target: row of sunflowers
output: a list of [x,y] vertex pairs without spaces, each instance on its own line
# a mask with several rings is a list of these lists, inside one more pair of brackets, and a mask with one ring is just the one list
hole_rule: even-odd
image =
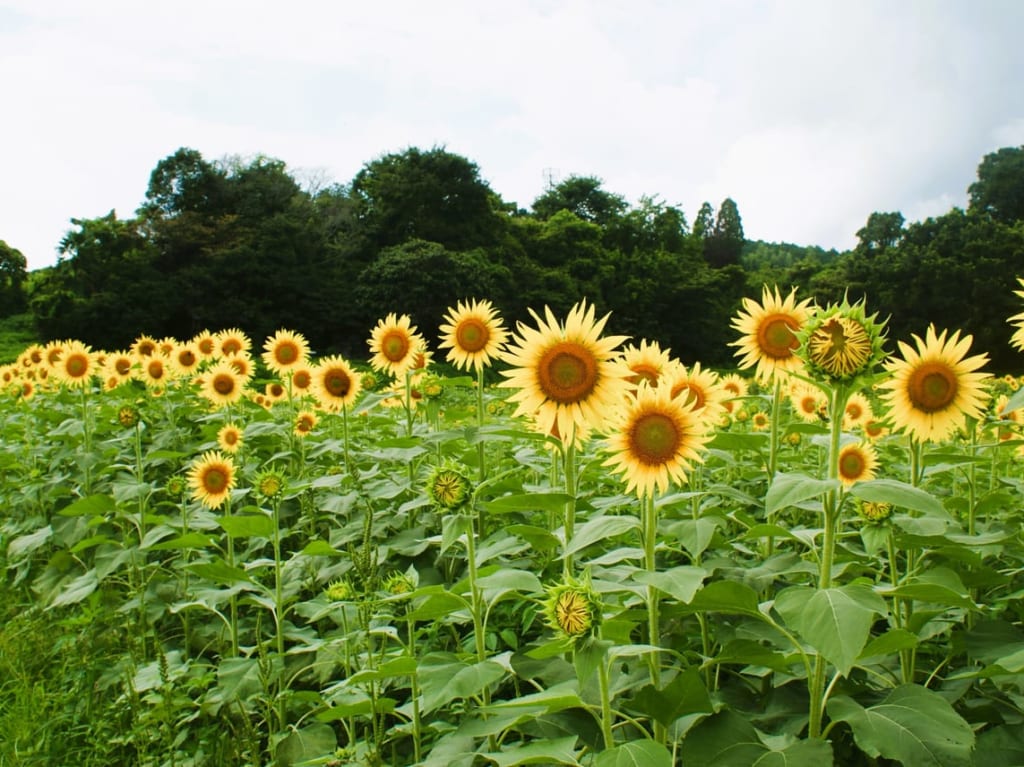
[[[335,355],[316,358],[302,334],[282,328],[257,352],[240,329],[203,332],[187,341],[139,336],[128,350],[103,353],[74,340],[31,346],[1,371],[5,441],[16,456],[1,466],[9,518],[3,528],[10,593],[64,611],[110,605],[131,620],[97,687],[130,702],[134,748],[156,763],[409,764],[745,764],[864,763],[880,757],[908,764],[971,764],[991,743],[1024,742],[1019,670],[1021,545],[1014,465],[1020,380],[988,376],[969,336],[932,327],[888,353],[884,324],[861,303],[820,306],[766,286],[759,301],[746,298],[733,323],[738,367],[751,377],[684,365],[655,342],[605,334],[607,320],[584,300],[560,319],[548,308],[510,331],[488,301],[459,302],[445,317],[438,350],[463,377],[439,374],[427,342],[406,314],[382,317],[368,339],[368,366]],[[232,747],[210,745],[222,726],[239,736]],[[1017,315],[1014,343],[1024,349],[1024,315]],[[494,366],[501,380],[487,387],[485,372]]]

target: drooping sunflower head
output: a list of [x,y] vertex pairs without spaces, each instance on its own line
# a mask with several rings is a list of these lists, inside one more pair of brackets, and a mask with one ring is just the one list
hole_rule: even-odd
[[284,329],[280,329],[272,336],[266,339],[263,348],[262,358],[268,369],[275,373],[280,374],[290,370],[306,362],[309,352],[309,344],[303,335]]
[[667,374],[672,365],[672,358],[669,350],[662,350],[659,344],[642,339],[639,346],[630,344],[623,348],[621,355],[622,364],[628,369],[629,374],[627,379],[632,386],[638,386],[642,380],[653,386],[658,384],[662,377]]
[[743,298],[743,309],[733,321],[732,327],[742,334],[740,338],[729,345],[737,347],[736,355],[740,357],[739,368],[756,367],[755,376],[762,381],[769,380],[778,372],[790,372],[799,370],[802,364],[795,352],[799,345],[797,334],[811,315],[810,298],[797,303],[795,287],[783,300],[777,286],[771,290],[765,284],[760,304],[749,298]]
[[542,604],[543,613],[546,623],[560,637],[575,643],[586,637],[595,635],[601,623],[603,610],[602,602],[592,586],[588,571],[582,578],[568,577],[559,583],[546,587],[546,598]]
[[235,467],[232,459],[219,451],[207,451],[189,468],[188,481],[192,497],[211,509],[217,509],[228,499],[235,484]]
[[838,459],[838,478],[845,487],[849,487],[858,482],[874,479],[878,462],[876,450],[869,442],[862,441],[849,443],[840,448]]
[[467,370],[472,368],[478,371],[482,368],[490,365],[506,343],[508,335],[502,321],[489,300],[478,301],[474,300],[468,303],[458,302],[457,307],[449,309],[440,328],[443,338],[440,344],[440,349],[448,349],[447,360],[460,369]]
[[427,495],[433,504],[439,508],[446,510],[455,510],[464,506],[469,500],[473,491],[473,486],[462,467],[453,463],[445,463],[435,468],[428,476],[426,488]]
[[232,454],[237,453],[242,446],[243,442],[243,434],[241,429],[235,424],[226,424],[217,432],[217,441],[219,446],[224,452]]
[[851,382],[860,377],[870,375],[884,358],[884,322],[879,322],[876,315],[867,316],[863,301],[850,305],[846,299],[839,305],[834,304],[816,311],[796,335],[800,345],[796,353],[804,362],[807,370],[814,378],[831,383]]
[[653,496],[655,489],[665,493],[671,481],[679,485],[685,484],[691,464],[702,460],[699,452],[710,438],[708,423],[705,419],[706,409],[697,410],[680,397],[672,398],[669,386],[651,387],[644,383],[637,390],[636,395],[621,406],[613,417],[607,443],[608,450],[613,454],[602,464],[611,467],[614,472],[623,474],[627,482],[626,493],[636,491],[637,497]]
[[544,319],[531,310],[537,329],[520,324],[514,342],[501,356],[513,367],[501,372],[507,379],[498,386],[517,389],[508,399],[518,405],[514,415],[534,418],[539,431],[546,434],[556,432],[565,445],[575,440],[577,428],[598,430],[629,391],[628,372],[616,359],[616,350],[626,337],[600,335],[609,316],[596,320],[594,307],[583,301],[571,308],[564,324],[559,323],[550,309],[546,307]]
[[312,370],[312,390],[320,407],[329,411],[339,411],[352,405],[362,390],[362,379],[344,358],[338,355],[323,358]]
[[903,430],[919,441],[942,441],[965,426],[967,417],[980,419],[989,396],[984,384],[989,375],[978,370],[988,362],[987,355],[983,354],[967,357],[973,336],[960,337],[959,330],[947,336],[947,330],[937,334],[934,326],[929,326],[924,339],[914,335],[915,347],[899,341],[902,359],[893,357],[885,365],[891,376],[879,386],[885,390],[883,398],[889,408],[889,417],[896,429]]
[[425,345],[423,340],[417,333],[416,327],[411,325],[411,318],[405,314],[398,316],[394,313],[389,313],[385,318],[380,320],[371,333],[368,343],[372,356],[370,363],[375,370],[386,372],[399,377],[403,376],[416,362],[416,352]]

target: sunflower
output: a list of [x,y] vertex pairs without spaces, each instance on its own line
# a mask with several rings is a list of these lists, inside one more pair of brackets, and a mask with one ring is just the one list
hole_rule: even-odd
[[192,492],[192,497],[211,509],[217,509],[228,499],[231,491],[235,484],[235,468],[232,458],[212,449],[201,455],[188,471],[188,483]]
[[251,358],[247,352],[239,352],[224,359],[243,381],[247,383],[253,377],[255,370],[255,366]]
[[227,360],[222,360],[206,371],[202,377],[202,386],[199,392],[212,403],[219,406],[229,405],[235,403],[242,397],[245,385],[244,380]]
[[685,404],[681,398],[672,398],[669,387],[651,387],[644,383],[637,389],[636,398],[624,404],[613,419],[607,446],[613,455],[602,464],[611,467],[614,472],[624,474],[627,481],[626,493],[635,491],[639,497],[651,496],[656,488],[662,493],[666,492],[670,480],[680,485],[684,483],[691,463],[702,461],[698,452],[709,438],[706,422],[692,404]]
[[264,342],[262,358],[268,369],[275,373],[280,374],[293,369],[297,366],[306,362],[309,352],[309,346],[307,340],[300,334],[281,328]]
[[293,395],[301,396],[311,393],[314,381],[313,374],[313,369],[308,363],[302,363],[291,369],[290,376],[291,377],[290,384]]
[[848,430],[861,426],[874,419],[874,414],[870,403],[866,396],[860,392],[855,392],[849,395],[845,406],[843,418],[843,429]]
[[883,397],[890,409],[890,417],[896,428],[907,432],[918,441],[940,441],[948,437],[956,430],[964,427],[967,417],[978,418],[982,415],[988,395],[983,385],[989,374],[975,372],[988,361],[987,354],[966,357],[973,339],[969,334],[961,339],[959,330],[947,337],[947,330],[937,335],[934,326],[930,324],[924,340],[914,334],[916,349],[901,341],[899,346],[903,359],[890,359],[885,367],[893,376],[880,385],[886,391]]
[[297,413],[294,423],[293,432],[297,437],[304,438],[310,435],[318,422],[318,416],[312,411],[308,410],[304,410]]
[[29,346],[18,356],[17,363],[22,369],[37,367],[43,363],[44,357],[44,347],[37,343]]
[[265,384],[264,389],[264,395],[273,402],[277,402],[281,401],[287,397],[287,388],[285,384],[279,381],[272,381]]
[[242,330],[235,328],[230,328],[218,332],[215,337],[217,347],[217,351],[220,356],[229,357],[241,354],[247,354],[251,351],[252,343],[248,336]]
[[56,371],[57,366],[66,349],[68,342],[57,340],[52,340],[45,345],[43,353],[43,360],[42,365],[52,371]]
[[880,439],[889,434],[889,429],[885,422],[876,418],[873,418],[866,421],[863,426],[864,435],[873,441]]
[[816,387],[798,381],[790,388],[789,399],[794,412],[801,420],[811,423],[816,423],[825,418],[828,405],[828,401],[824,394]]
[[168,356],[168,361],[174,376],[178,378],[189,376],[196,372],[203,358],[194,342],[179,343]]
[[599,596],[592,587],[588,573],[580,580],[569,575],[565,581],[545,588],[547,597],[543,603],[543,612],[547,625],[554,630],[559,637],[574,642],[586,636],[594,634],[602,621],[602,604]]
[[508,400],[518,403],[515,414],[535,418],[541,433],[551,433],[556,426],[563,443],[573,440],[576,427],[599,429],[610,413],[629,392],[628,373],[615,359],[616,349],[626,338],[622,336],[600,337],[609,315],[595,321],[595,308],[584,301],[572,307],[564,324],[559,324],[549,307],[545,307],[546,321],[530,310],[539,327],[535,329],[520,324],[514,346],[506,350],[501,357],[514,368],[501,373],[508,378],[498,386],[518,389]]
[[633,386],[638,386],[641,381],[645,381],[650,385],[656,385],[667,372],[671,366],[672,358],[669,350],[662,350],[657,342],[648,342],[642,338],[639,346],[628,345],[621,351],[621,360],[630,373],[627,379]]
[[460,508],[468,502],[472,494],[472,485],[465,472],[459,465],[450,462],[436,467],[428,477],[426,487],[427,496],[436,507],[449,511]]
[[[1008,320],[1015,328],[1014,332],[1010,340],[1011,345],[1021,350],[1024,350],[1024,313],[1020,313],[1009,318]],[[1024,290],[1014,291],[1014,294],[1019,298],[1024,299]],[[1017,279],[1019,284],[1024,288],[1024,279],[1018,277]]]
[[712,421],[723,408],[723,401],[726,395],[720,384],[718,374],[710,370],[702,370],[698,361],[689,370],[679,362],[674,362],[665,375],[664,385],[668,386],[672,398],[682,397],[684,404],[692,403],[695,410],[708,409],[707,420]]
[[218,355],[219,348],[216,336],[210,330],[203,330],[192,338],[190,343],[193,344],[198,354],[203,361],[209,360]]
[[243,441],[243,434],[241,429],[234,424],[229,423],[222,427],[217,434],[217,443],[224,452],[233,454],[238,452],[242,445]]
[[117,377],[123,381],[131,378],[135,364],[135,358],[129,351],[116,351],[107,355],[104,365],[104,370],[108,375],[112,375]]
[[[734,373],[723,376],[719,382],[723,395],[722,404],[726,411],[732,414],[738,403],[734,401],[746,396],[749,390],[749,384],[744,378]],[[741,407],[743,403],[739,403]]]
[[883,334],[884,322],[878,322],[875,315],[867,316],[862,301],[851,305],[844,299],[843,304],[831,305],[825,309],[816,311],[797,334],[800,345],[797,353],[804,361],[810,374],[817,379],[832,382],[846,382],[871,372],[884,356],[883,345],[885,340]]
[[762,411],[756,411],[751,417],[751,425],[753,430],[758,431],[764,431],[768,429],[770,425],[770,418],[768,414]]
[[847,444],[840,449],[838,459],[838,477],[841,483],[847,488],[860,481],[867,481],[874,478],[877,465],[877,455],[873,446],[868,442],[861,441]]
[[60,382],[69,387],[82,388],[88,384],[93,375],[97,373],[96,356],[89,346],[85,345],[78,341],[70,341],[63,345],[63,349],[53,368],[54,374]]
[[448,350],[446,359],[460,369],[465,370],[472,368],[477,370],[490,365],[497,356],[508,339],[508,334],[490,301],[474,301],[470,303],[458,302],[455,309],[450,308],[444,318],[445,322],[440,328],[443,338],[439,348]]
[[412,326],[410,317],[404,314],[399,317],[394,313],[389,313],[385,319],[380,320],[372,331],[368,344],[373,356],[370,361],[374,369],[387,372],[399,377],[409,370],[416,361],[416,350],[424,346],[422,338],[417,335],[416,327]]
[[138,378],[150,389],[161,388],[165,386],[169,377],[168,366],[164,357],[157,355],[140,358],[140,363],[137,374]]
[[355,373],[347,361],[339,355],[322,358],[312,371],[312,390],[320,407],[329,411],[339,411],[343,408],[351,406],[361,391],[361,377]]
[[20,399],[26,401],[30,399],[34,396],[36,389],[34,382],[30,380],[21,380],[18,395]]
[[762,300],[760,304],[749,298],[743,298],[743,310],[733,320],[732,327],[743,335],[739,339],[729,344],[737,347],[736,355],[742,357],[738,365],[743,369],[756,366],[755,376],[759,380],[770,380],[778,372],[792,372],[801,369],[801,361],[794,351],[800,346],[796,334],[807,321],[811,314],[810,299],[797,303],[795,287],[783,301],[777,286],[771,291],[766,284],[762,291]]
[[150,336],[144,334],[137,337],[131,345],[129,350],[135,358],[144,357],[150,357],[157,353],[158,345],[158,341]]

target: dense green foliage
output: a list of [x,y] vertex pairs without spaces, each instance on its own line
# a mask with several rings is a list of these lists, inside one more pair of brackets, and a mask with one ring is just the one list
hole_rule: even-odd
[[683,210],[648,196],[631,205],[591,176],[572,176],[550,187],[525,211],[503,201],[469,160],[438,147],[427,150],[412,148],[370,160],[349,183],[312,191],[301,188],[282,161],[265,157],[211,162],[185,147],[157,163],[136,216],[77,219],[60,245],[61,259],[27,286],[22,254],[3,243],[0,249],[0,314],[31,308],[40,340],[74,336],[103,349],[123,348],[138,333],[186,338],[201,330],[235,325],[258,337],[284,326],[303,332],[317,348],[351,354],[362,351],[362,330],[389,310],[407,312],[420,327],[437,327],[442,309],[462,298],[487,295],[511,322],[528,319],[527,308],[548,305],[561,312],[583,296],[612,314],[611,331],[660,341],[687,362],[729,365],[729,320],[744,295],[755,294],[764,283],[798,287],[822,301],[867,295],[897,339],[923,333],[930,319],[972,334],[999,370],[1015,370],[1020,364],[1009,350],[1006,317],[1017,312],[1012,290],[1024,263],[1024,148],[1004,148],[983,158],[970,189],[970,207],[908,225],[900,212],[871,212],[852,251],[841,253],[808,246],[746,241],[737,202],[727,197],[716,210],[705,202],[689,227]]

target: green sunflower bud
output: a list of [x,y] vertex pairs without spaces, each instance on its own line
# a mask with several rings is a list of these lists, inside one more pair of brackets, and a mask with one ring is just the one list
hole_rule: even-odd
[[465,505],[469,500],[472,494],[472,483],[456,464],[448,463],[433,469],[427,481],[426,492],[432,503],[437,507],[448,510],[455,510]]
[[543,603],[543,612],[547,625],[561,637],[575,642],[581,638],[594,635],[601,623],[602,605],[599,597],[591,585],[588,573],[581,580],[570,576],[564,581],[547,588],[547,598]]
[[797,351],[811,376],[830,383],[849,382],[859,377],[871,374],[886,356],[883,347],[885,340],[883,332],[885,323],[877,321],[877,314],[867,316],[862,301],[851,305],[845,298],[842,303],[817,310],[796,336],[800,344]]

